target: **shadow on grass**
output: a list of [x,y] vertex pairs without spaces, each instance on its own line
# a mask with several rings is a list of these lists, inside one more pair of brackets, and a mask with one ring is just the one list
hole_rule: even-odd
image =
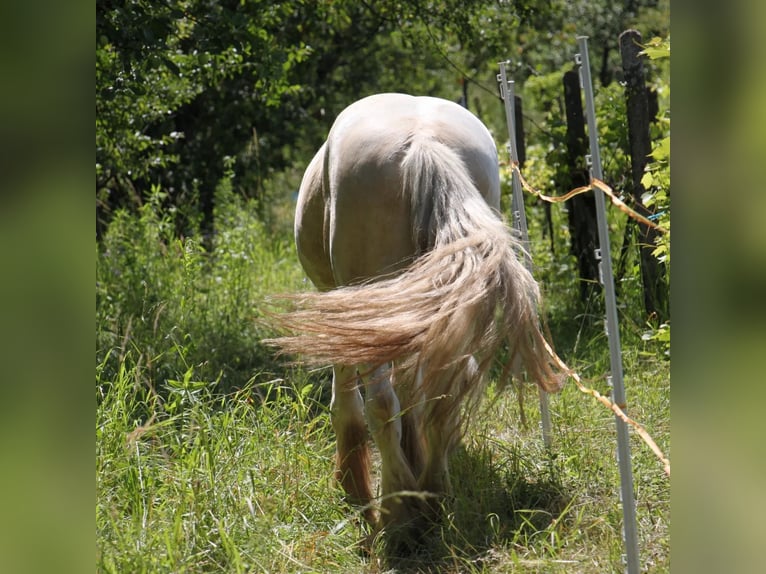
[[549,547],[550,528],[568,507],[571,497],[555,468],[555,460],[526,460],[517,452],[501,456],[487,448],[460,448],[451,458],[451,473],[454,495],[442,503],[442,518],[416,533],[417,542],[403,552],[401,544],[393,548],[384,541],[382,555],[387,567],[402,573],[437,573],[479,571],[493,559],[492,549],[513,546],[526,547],[530,546]]

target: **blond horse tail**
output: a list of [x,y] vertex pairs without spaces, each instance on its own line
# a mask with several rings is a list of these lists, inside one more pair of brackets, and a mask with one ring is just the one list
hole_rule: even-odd
[[423,381],[436,378],[439,373],[452,373],[472,355],[479,365],[476,380],[481,380],[504,343],[509,344],[508,365],[523,365],[530,377],[549,393],[560,390],[563,380],[541,332],[537,313],[539,293],[535,280],[517,257],[520,246],[498,214],[488,206],[471,180],[461,158],[447,146],[425,136],[416,136],[402,161],[403,193],[412,200],[413,236],[420,251],[412,263],[398,275],[324,292],[290,296],[294,309],[277,317],[277,325],[287,335],[266,341],[287,353],[301,355],[303,360],[313,364],[380,365],[395,360],[403,364],[427,369]]

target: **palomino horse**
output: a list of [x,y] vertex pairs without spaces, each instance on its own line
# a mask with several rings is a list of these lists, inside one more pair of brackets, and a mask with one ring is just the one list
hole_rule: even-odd
[[[297,308],[280,319],[291,335],[271,341],[287,352],[300,354],[313,364],[333,364],[331,415],[337,441],[337,476],[352,502],[362,506],[370,524],[390,530],[433,514],[422,493],[444,494],[450,491],[447,458],[460,439],[464,416],[482,395],[487,372],[501,345],[509,345],[509,367],[517,371],[522,365],[545,391],[559,391],[563,379],[553,365],[537,319],[538,287],[517,256],[520,246],[500,217],[500,191],[497,152],[489,131],[475,116],[455,103],[435,98],[383,93],[362,99],[345,109],[337,118],[326,141],[308,166],[301,184],[295,218],[295,234],[299,258],[308,276],[321,292],[294,296]],[[368,430],[381,455],[380,513],[373,506]]]

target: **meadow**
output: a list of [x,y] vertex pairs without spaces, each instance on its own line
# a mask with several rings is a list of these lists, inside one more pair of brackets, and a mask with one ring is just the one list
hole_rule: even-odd
[[[223,179],[216,192],[215,231],[209,236],[193,229],[179,236],[159,188],[137,214],[117,213],[97,244],[96,391],[97,571],[102,572],[498,572],[620,572],[624,570],[614,414],[570,383],[550,400],[554,440],[547,450],[541,437],[536,387],[528,383],[509,385],[497,380],[468,428],[464,443],[451,460],[455,496],[445,502],[443,521],[434,527],[429,544],[414,556],[389,561],[377,541],[368,556],[360,552],[357,543],[365,534],[358,510],[346,505],[333,476],[334,437],[328,414],[330,369],[308,370],[277,357],[259,341],[271,334],[266,314],[274,308],[269,295],[309,289],[291,245],[289,197],[272,208],[273,217],[264,219],[253,202],[234,196],[230,179]],[[572,263],[563,247],[551,253],[540,222],[530,219],[533,256],[545,297],[545,314],[557,352],[590,386],[607,396],[608,350],[598,301],[581,304]],[[629,414],[643,425],[666,454],[670,456],[670,345],[640,317],[640,283],[632,272],[621,286],[620,322]],[[670,480],[651,451],[634,433],[631,440],[642,569],[648,572],[667,572],[670,564]],[[555,230],[566,240],[565,217],[554,213]],[[619,238],[619,215],[609,214]]]

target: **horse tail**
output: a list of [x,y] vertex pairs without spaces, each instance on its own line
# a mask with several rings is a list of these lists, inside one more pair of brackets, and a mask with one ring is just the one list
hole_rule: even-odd
[[420,250],[413,262],[399,274],[325,292],[290,296],[296,309],[277,317],[277,325],[290,334],[266,341],[313,364],[366,364],[372,367],[397,360],[401,363],[426,369],[423,379],[426,383],[436,373],[453,373],[471,357],[476,357],[479,376],[485,374],[503,344],[508,343],[508,367],[523,365],[530,377],[549,393],[560,390],[564,378],[552,360],[552,353],[540,330],[538,317],[539,291],[536,282],[517,256],[522,248],[500,217],[483,199],[458,154],[445,145],[425,136],[415,136],[401,162],[403,194],[411,199],[414,239]]

